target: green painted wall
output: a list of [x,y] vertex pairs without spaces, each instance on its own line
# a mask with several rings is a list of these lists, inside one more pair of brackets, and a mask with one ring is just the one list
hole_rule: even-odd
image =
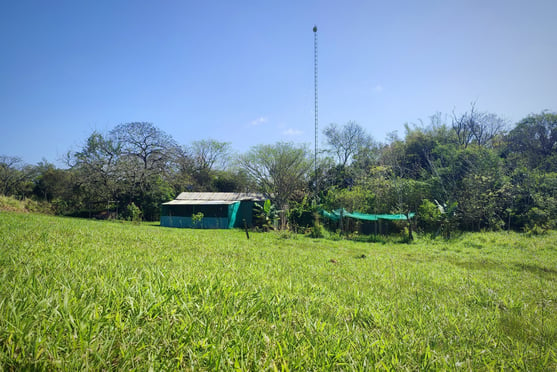
[[[166,227],[193,228],[205,228],[209,229],[214,228],[224,229],[229,228],[230,208],[226,203],[221,205],[162,205],[161,210],[161,214],[160,225]],[[253,211],[254,201],[241,201],[238,209],[235,221],[233,225],[234,228],[244,228],[244,219],[247,223],[248,227],[253,227]],[[191,216],[200,212],[204,214],[202,221],[194,226]]]

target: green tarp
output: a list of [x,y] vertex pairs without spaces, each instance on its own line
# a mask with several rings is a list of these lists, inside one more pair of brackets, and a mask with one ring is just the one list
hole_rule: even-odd
[[240,206],[240,202],[238,201],[228,206],[228,216],[229,220],[228,227],[230,229],[235,227],[238,211]]
[[[388,220],[407,220],[407,216],[404,214],[367,214],[356,212],[349,212],[344,209],[338,209],[332,212],[328,212],[322,209],[321,213],[323,216],[332,220],[337,221],[342,217],[347,217],[356,219],[369,221]],[[412,218],[415,216],[415,213],[409,213],[409,217]]]

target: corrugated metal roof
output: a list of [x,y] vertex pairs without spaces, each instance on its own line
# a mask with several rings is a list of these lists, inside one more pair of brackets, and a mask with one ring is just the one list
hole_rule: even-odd
[[172,201],[164,203],[162,204],[165,205],[229,205],[235,203],[236,201],[213,200],[212,200],[172,200]]
[[263,194],[253,193],[243,193],[221,192],[181,192],[176,199],[176,201],[181,200],[186,201],[232,201],[230,202],[239,201],[263,201],[267,198]]

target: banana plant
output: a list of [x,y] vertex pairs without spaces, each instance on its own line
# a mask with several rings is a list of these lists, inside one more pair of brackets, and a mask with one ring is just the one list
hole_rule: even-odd
[[266,231],[273,230],[275,229],[276,222],[279,217],[278,211],[275,206],[271,204],[271,202],[268,198],[263,204],[255,203],[255,207],[256,215],[258,222],[258,224],[262,226]]

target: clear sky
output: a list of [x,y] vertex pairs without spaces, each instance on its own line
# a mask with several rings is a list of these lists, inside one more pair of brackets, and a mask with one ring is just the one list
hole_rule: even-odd
[[474,101],[478,110],[496,113],[512,124],[531,113],[557,110],[557,0],[485,0],[359,1],[317,0],[245,1],[143,0],[57,1],[4,0],[0,5],[0,155],[18,156],[31,165],[45,159],[54,163],[69,150],[76,150],[94,130],[105,132],[124,122],[150,121],[183,144],[208,138],[229,142],[240,153],[257,144],[291,141],[313,145],[314,131],[314,24],[318,25],[319,53],[319,122],[321,129],[330,123],[359,122],[377,141],[384,141],[387,133],[395,131],[404,136],[404,123],[429,122],[429,117],[437,112],[465,112]]

